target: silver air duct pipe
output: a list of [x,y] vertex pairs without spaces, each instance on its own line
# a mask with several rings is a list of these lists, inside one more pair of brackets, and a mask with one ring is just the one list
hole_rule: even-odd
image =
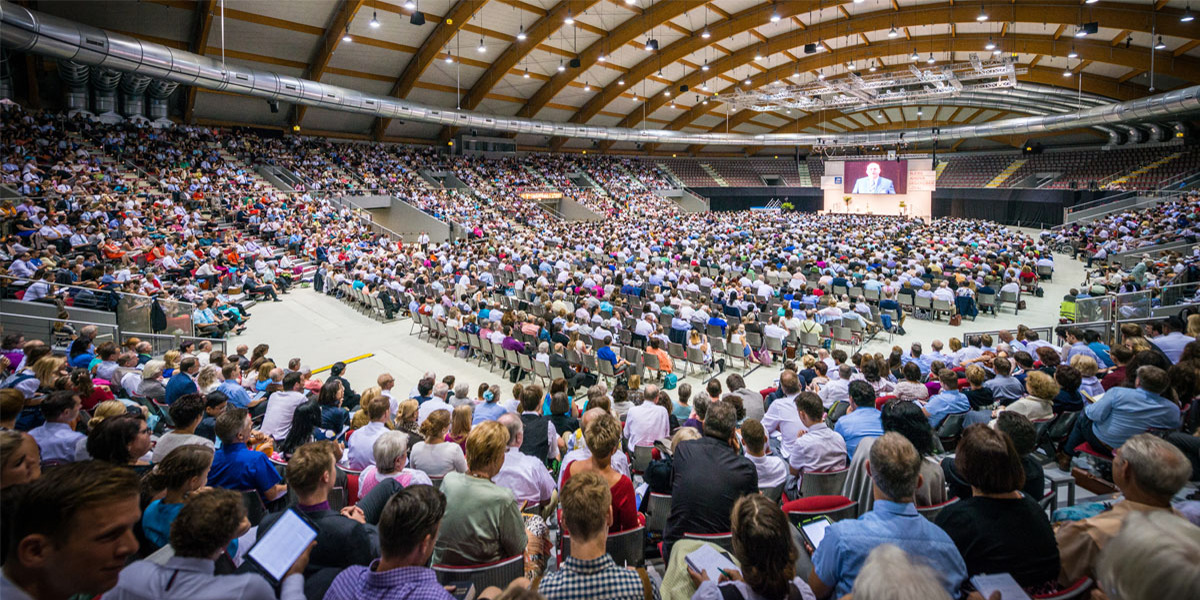
[[101,66],[93,69],[91,78],[93,91],[93,109],[99,119],[106,122],[115,122],[120,120],[120,116],[116,112],[116,91],[123,75],[121,71],[109,67]]
[[60,78],[67,84],[66,101],[68,109],[68,114],[73,115],[77,112],[87,112],[89,104],[87,87],[90,76],[90,67],[70,60],[60,60],[57,65]]
[[147,115],[154,123],[171,123],[168,119],[168,104],[167,100],[170,96],[178,87],[178,83],[156,79],[152,80],[147,91],[148,111]]
[[[721,134],[592,126],[512,117],[434,107],[282,75],[235,64],[222,65],[213,59],[33,11],[6,1],[0,3],[0,43],[15,50],[124,71],[193,86],[314,107],[408,121],[508,133],[661,144],[748,145],[892,145],[904,141],[912,143],[934,140],[934,127],[851,134]],[[1186,112],[1200,111],[1200,85],[1123,103],[1099,106],[1071,113],[1007,119],[985,123],[938,127],[936,137],[943,140],[977,137],[1032,134],[1099,125],[1170,118]]]
[[1110,146],[1118,146],[1124,144],[1128,136],[1120,129],[1115,127],[1108,130],[1109,139],[1108,144]]
[[150,78],[142,75],[130,74],[124,78],[121,84],[121,94],[122,114],[127,118],[134,119],[145,118],[145,109],[144,94],[151,81]]
[[1167,141],[1168,137],[1166,130],[1160,123],[1146,123],[1142,125],[1149,131],[1149,140],[1153,142],[1160,143]]
[[1126,124],[1122,124],[1121,127],[1127,132],[1128,136],[1127,144],[1134,145],[1145,143],[1147,139],[1147,133],[1142,128]]

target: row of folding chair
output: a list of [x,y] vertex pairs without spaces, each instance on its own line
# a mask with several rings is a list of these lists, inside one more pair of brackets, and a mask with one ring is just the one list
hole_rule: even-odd
[[349,283],[343,283],[341,287],[343,301],[347,302],[360,313],[382,322],[388,322],[396,319],[395,314],[389,321],[383,302],[379,298],[368,295],[360,290],[356,289]]

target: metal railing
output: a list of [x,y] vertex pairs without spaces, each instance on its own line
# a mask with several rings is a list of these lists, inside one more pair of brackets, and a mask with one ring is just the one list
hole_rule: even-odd
[[157,334],[133,331],[120,330],[118,334],[122,344],[131,338],[135,338],[151,343],[153,349],[152,354],[161,355],[168,351],[179,349],[183,342],[192,342],[198,345],[201,341],[211,343],[214,351],[218,350],[223,352],[227,352],[228,341],[223,339],[203,338],[190,336]]
[[95,339],[102,341],[117,340],[119,336],[119,326],[112,324],[98,323],[68,318],[64,319],[6,312],[0,312],[0,324],[3,324],[5,332],[11,334],[19,333],[30,340],[37,339],[45,341],[56,350],[65,351],[74,337],[82,328],[90,326],[95,327],[98,333]]
[[[964,343],[969,339],[976,336],[991,335],[997,343],[999,340],[999,333],[1002,331],[1007,331],[1015,336],[1016,328],[1008,328],[1003,329],[980,331],[975,331],[964,333],[962,337]],[[1028,327],[1028,330],[1035,332],[1039,335],[1039,339],[1046,340],[1053,339],[1054,326],[1043,326],[1041,327]]]
[[[166,314],[167,325],[165,331],[171,334],[195,334],[191,316],[196,306],[190,303],[166,298],[157,298],[131,293],[66,284],[50,283],[52,294],[65,289],[73,300],[73,306],[65,307],[68,312],[72,308],[81,308],[115,313],[118,327],[135,330],[150,330],[155,299]],[[30,280],[0,275],[0,298],[16,298],[16,292],[26,287],[25,283]]]

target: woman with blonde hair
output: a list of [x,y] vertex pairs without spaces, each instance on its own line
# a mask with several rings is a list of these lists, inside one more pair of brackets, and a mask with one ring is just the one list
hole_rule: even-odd
[[206,394],[216,390],[221,383],[221,368],[213,364],[209,364],[201,368],[196,378],[196,382],[199,393]]
[[1099,369],[1097,362],[1092,357],[1082,354],[1077,354],[1070,359],[1070,366],[1074,368],[1080,373],[1081,381],[1079,391],[1086,394],[1091,397],[1094,398],[1104,393],[1105,389],[1096,375]]
[[[350,424],[351,429],[358,429],[364,427],[369,423],[369,419],[366,413],[366,407],[369,406],[371,401],[382,396],[382,389],[378,386],[373,386],[362,391],[360,398],[360,408],[353,413]],[[393,428],[392,422],[385,422],[385,426],[389,429]]]
[[1186,335],[1195,339],[1200,339],[1200,314],[1193,314],[1188,316],[1186,331]]
[[446,440],[457,444],[465,453],[466,447],[466,441],[472,428],[473,414],[473,407],[467,403],[454,408],[451,419],[451,427]]
[[1026,395],[1009,405],[993,411],[993,417],[997,417],[1002,410],[1014,411],[1027,417],[1030,421],[1035,422],[1048,419],[1054,416],[1053,401],[1060,391],[1060,386],[1053,377],[1042,371],[1035,371],[1028,372],[1026,379]]
[[440,409],[432,412],[420,426],[420,432],[424,439],[413,446],[410,455],[410,463],[413,468],[423,471],[432,478],[442,477],[451,471],[459,473],[467,472],[467,463],[463,450],[459,445],[447,442],[447,436],[451,422],[451,411]]
[[68,374],[67,362],[63,357],[49,356],[39,358],[32,368],[33,372],[39,383],[39,389],[45,391],[53,390],[58,378]]
[[163,373],[162,371],[163,377],[169,379],[174,373],[179,366],[181,354],[178,350],[170,350],[164,354],[163,360],[164,362]]

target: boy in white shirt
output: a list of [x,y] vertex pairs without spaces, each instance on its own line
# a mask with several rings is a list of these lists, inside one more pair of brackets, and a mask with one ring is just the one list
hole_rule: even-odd
[[788,474],[788,464],[779,457],[765,454],[767,446],[767,438],[765,430],[761,422],[755,419],[746,419],[742,424],[741,428],[746,457],[754,464],[758,473],[758,481],[760,489],[772,488],[781,485],[786,481]]

